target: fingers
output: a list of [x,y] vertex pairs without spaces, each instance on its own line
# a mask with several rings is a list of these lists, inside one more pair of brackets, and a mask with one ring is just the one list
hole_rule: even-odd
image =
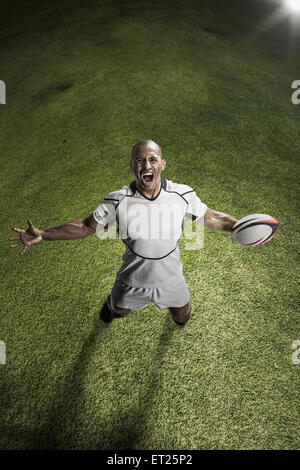
[[19,247],[17,246],[23,245],[23,242],[19,242],[19,243],[11,245],[10,244],[11,248]]
[[33,224],[32,223],[31,219],[28,219],[27,222],[31,230],[35,229],[34,228]]
[[25,245],[24,249],[21,251],[20,256],[22,256],[28,248],[28,247],[29,246]]
[[[10,244],[11,248],[15,248],[19,246],[24,244],[25,245],[23,249],[20,254],[20,256],[23,256],[26,251],[28,248],[28,247],[32,245],[31,241],[29,241],[24,238],[24,234],[26,234],[25,230],[18,229],[17,227],[14,227],[11,229],[21,235],[18,237],[12,237],[11,236],[10,241],[14,241],[16,240],[19,242],[11,245]],[[30,219],[27,220],[30,229],[34,228],[34,227]]]

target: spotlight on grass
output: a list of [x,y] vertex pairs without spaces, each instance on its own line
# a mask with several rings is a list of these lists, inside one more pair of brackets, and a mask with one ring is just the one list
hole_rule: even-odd
[[286,20],[290,26],[290,33],[293,37],[295,34],[299,34],[300,30],[300,0],[261,0],[264,1],[269,1],[275,5],[273,12],[258,26],[257,31],[260,33],[264,33],[270,30],[279,24]]
[[289,12],[291,14],[295,14],[300,15],[300,0],[285,0],[284,4],[285,10]]

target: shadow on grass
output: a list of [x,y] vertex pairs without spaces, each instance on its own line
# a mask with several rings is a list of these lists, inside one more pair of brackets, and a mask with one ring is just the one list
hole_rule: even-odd
[[89,335],[86,339],[76,360],[73,364],[71,368],[64,377],[64,382],[63,386],[59,388],[53,401],[53,405],[47,414],[48,418],[43,427],[35,432],[31,432],[31,436],[27,436],[27,440],[26,448],[38,450],[54,450],[68,447],[73,448],[80,447],[80,443],[74,443],[74,437],[76,431],[78,411],[82,394],[82,388],[86,371],[86,367],[91,357],[94,353],[99,334],[109,326],[98,319],[95,319],[93,327]]
[[136,405],[128,409],[122,417],[118,416],[118,421],[113,430],[112,436],[103,436],[95,447],[98,450],[104,449],[125,450],[138,448],[138,443],[142,441],[147,430],[147,421],[152,412],[155,407],[155,398],[160,395],[158,392],[161,386],[160,374],[164,360],[164,356],[167,350],[170,340],[178,326],[174,324],[168,315],[167,315],[159,342],[155,353],[148,368],[147,379],[142,388],[139,401]]
[[[11,436],[15,442],[18,441],[18,446],[13,448],[42,450],[77,449],[83,448],[78,433],[79,424],[78,419],[82,412],[81,407],[85,405],[81,403],[82,391],[87,365],[95,350],[99,336],[109,325],[96,319],[89,335],[86,339],[76,360],[65,376],[63,384],[58,388],[49,411],[45,413],[46,417],[41,424],[40,430],[14,428],[5,430],[7,440]],[[177,326],[171,320],[167,315],[157,349],[149,365],[147,378],[144,384],[140,385],[141,391],[138,403],[126,411],[123,416],[116,416],[116,423],[111,434],[107,436],[105,422],[100,423],[101,430],[94,442],[88,443],[88,448],[101,449],[131,449],[142,440],[146,430],[147,419],[155,405],[155,399],[160,386],[160,374],[169,342]]]

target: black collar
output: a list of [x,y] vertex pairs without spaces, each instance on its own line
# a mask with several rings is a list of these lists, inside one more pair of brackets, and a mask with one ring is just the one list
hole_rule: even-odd
[[129,185],[133,195],[137,192],[139,192],[142,196],[148,200],[153,201],[158,198],[158,197],[160,194],[162,189],[166,190],[166,184],[167,184],[165,179],[161,177],[161,187],[159,192],[155,198],[151,199],[143,195],[138,189],[136,185],[136,181],[131,182],[130,185]]

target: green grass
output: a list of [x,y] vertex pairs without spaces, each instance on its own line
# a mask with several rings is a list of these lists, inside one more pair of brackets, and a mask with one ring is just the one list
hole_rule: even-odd
[[[299,449],[299,365],[292,364],[292,342],[299,338],[299,264],[298,235],[299,231],[298,178],[300,106],[291,105],[291,82],[300,78],[299,62],[288,47],[285,30],[278,28],[257,38],[253,33],[257,19],[247,3],[244,11],[238,2],[198,2],[95,1],[79,2],[1,2],[0,77],[7,84],[7,104],[0,107],[1,163],[1,308],[0,339],[7,344],[7,365],[0,365],[0,449]],[[121,240],[100,240],[95,236],[72,242],[45,243],[27,251],[22,258],[8,246],[12,226],[25,228],[28,217],[40,228],[52,227],[92,212],[106,194],[132,181],[128,160],[133,143],[142,138],[150,138],[161,144],[167,163],[165,178],[192,186],[208,206],[239,218],[255,212],[270,213],[280,221],[280,229],[273,241],[260,249],[238,246],[229,234],[213,232],[205,228],[205,242],[202,251],[186,251],[184,238],[180,242],[185,277],[192,296],[193,311],[189,322],[182,330],[172,323],[167,310],[160,310],[153,304],[107,326],[98,320],[99,311],[114,282],[124,249]]]

